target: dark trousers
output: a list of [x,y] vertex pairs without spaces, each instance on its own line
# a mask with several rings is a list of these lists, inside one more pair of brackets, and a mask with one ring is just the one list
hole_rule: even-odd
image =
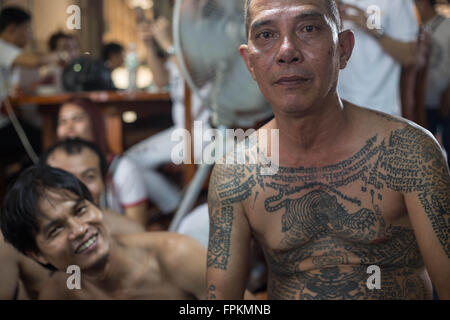
[[450,117],[444,118],[440,113],[438,109],[427,109],[427,129],[434,134],[438,133],[437,132],[440,126],[442,133],[442,140],[443,146],[447,153],[449,165],[450,167]]

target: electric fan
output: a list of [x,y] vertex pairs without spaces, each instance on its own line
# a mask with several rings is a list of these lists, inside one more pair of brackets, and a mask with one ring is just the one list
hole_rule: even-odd
[[[173,30],[175,48],[182,74],[192,90],[211,107],[212,123],[223,131],[227,128],[251,128],[259,121],[266,119],[272,115],[271,107],[260,92],[258,87],[251,77],[239,53],[239,46],[246,42],[244,14],[245,0],[177,0],[175,4]],[[170,230],[174,231],[185,214],[191,209],[212,166],[202,164],[198,170],[170,226]]]

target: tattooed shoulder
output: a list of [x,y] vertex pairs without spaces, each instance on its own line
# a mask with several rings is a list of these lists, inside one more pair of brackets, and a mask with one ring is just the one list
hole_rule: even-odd
[[379,173],[389,187],[405,194],[409,194],[413,193],[417,195],[423,209],[431,223],[434,231],[445,251],[448,257],[450,257],[450,244],[448,240],[450,233],[450,176],[448,167],[441,148],[431,135],[423,129],[408,125],[391,133],[387,148],[385,154],[385,160],[382,165],[384,171]]

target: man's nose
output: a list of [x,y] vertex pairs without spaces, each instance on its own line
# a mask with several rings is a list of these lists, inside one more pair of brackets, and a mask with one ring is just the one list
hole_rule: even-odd
[[69,223],[70,225],[70,229],[69,240],[74,240],[80,237],[84,236],[88,229],[88,225],[84,222],[79,219],[75,218],[71,218]]
[[71,131],[73,129],[74,125],[74,123],[72,119],[68,119],[67,121],[66,119],[64,126],[66,130],[67,131]]
[[302,53],[298,49],[292,36],[286,35],[283,39],[283,40],[279,48],[278,54],[277,57],[277,62],[281,64],[288,64],[295,63],[299,62],[303,60]]

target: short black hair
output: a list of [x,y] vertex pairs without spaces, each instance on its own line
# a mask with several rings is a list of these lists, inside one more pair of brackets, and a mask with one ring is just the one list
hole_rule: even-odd
[[18,7],[7,7],[3,9],[2,9],[0,13],[0,33],[2,33],[8,26],[13,25],[20,25],[27,22],[31,21],[31,15],[22,9]]
[[69,36],[63,32],[59,31],[51,35],[51,36],[48,42],[48,47],[51,52],[52,52],[56,51],[59,39],[69,39]]
[[[337,7],[336,0],[321,0],[324,1],[327,8],[333,20],[333,21],[336,25],[338,30],[342,29],[341,28],[341,21],[339,11]],[[252,0],[245,0],[245,24],[246,36],[248,39],[250,24],[250,5]]]
[[63,170],[44,165],[34,165],[24,171],[15,182],[6,194],[0,216],[0,225],[5,241],[9,243],[20,252],[24,254],[32,252],[39,253],[39,249],[36,240],[36,236],[39,230],[37,217],[45,213],[40,212],[39,203],[40,199],[46,196],[47,192],[52,189],[56,189],[68,191],[74,194],[81,200],[86,200],[93,203],[92,195],[84,184],[73,175]]
[[118,54],[122,53],[124,51],[124,47],[123,46],[119,44],[114,42],[107,43],[109,44],[104,45],[102,55],[103,61],[106,61],[110,59],[111,55]]
[[94,152],[98,157],[99,161],[99,165],[101,172],[103,180],[105,181],[108,169],[107,161],[104,155],[97,144],[78,138],[69,138],[58,142],[51,147],[44,153],[42,155],[40,159],[41,164],[45,165],[48,164],[48,158],[57,150],[61,150],[65,151],[69,155],[76,155],[81,153],[84,148],[86,148]]

